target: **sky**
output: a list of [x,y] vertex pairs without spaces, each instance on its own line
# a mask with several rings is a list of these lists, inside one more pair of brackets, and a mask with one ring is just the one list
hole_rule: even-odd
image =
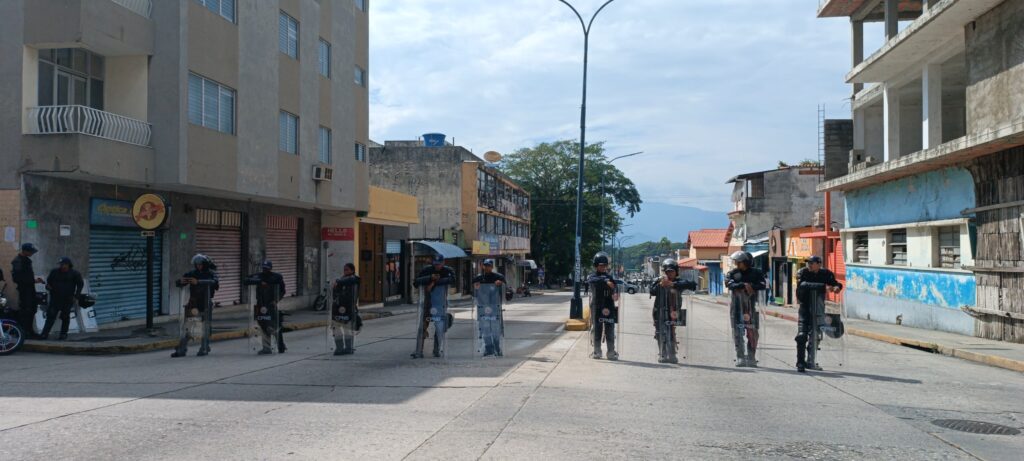
[[[615,162],[635,183],[644,202],[686,205],[712,211],[729,210],[731,187],[724,182],[737,174],[773,168],[782,160],[792,163],[817,156],[817,107],[823,104],[828,118],[849,118],[850,86],[842,82],[850,67],[850,36],[848,19],[816,19],[817,0],[615,0],[594,21],[590,39],[586,141],[605,141],[608,157],[644,150],[645,154]],[[491,150],[506,154],[541,142],[579,138],[583,37],[581,24],[569,8],[556,0],[374,0],[370,2],[370,137],[375,141],[415,139],[423,133],[439,132],[478,154]],[[587,19],[603,0],[570,0]]]

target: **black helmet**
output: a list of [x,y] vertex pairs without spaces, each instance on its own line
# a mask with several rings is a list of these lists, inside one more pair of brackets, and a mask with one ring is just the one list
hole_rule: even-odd
[[678,264],[675,259],[667,258],[661,262],[661,268],[663,272],[671,270],[678,273],[679,268]]
[[730,257],[735,263],[739,263],[744,262],[748,264],[752,263],[752,259],[750,254],[743,251],[735,251]]
[[593,258],[593,266],[597,266],[601,264],[609,264],[609,259],[606,253],[602,252],[598,252]]
[[267,259],[263,261],[261,265],[261,269],[266,270],[272,270],[273,268],[273,264],[271,260]]
[[96,302],[96,298],[91,294],[82,293],[84,294],[79,295],[78,302],[79,306],[83,308],[88,308],[93,306]]
[[822,259],[821,257],[817,255],[813,255],[806,260],[807,264],[820,264],[822,263]]
[[191,260],[192,265],[203,264],[209,266],[211,263],[210,259],[206,255],[202,254],[195,254]]
[[25,243],[21,245],[21,250],[24,252],[34,253],[38,252],[38,249],[34,244],[30,243]]
[[70,258],[65,256],[63,256],[58,259],[58,266],[62,266],[62,265],[66,264],[70,267],[74,265],[73,264]]

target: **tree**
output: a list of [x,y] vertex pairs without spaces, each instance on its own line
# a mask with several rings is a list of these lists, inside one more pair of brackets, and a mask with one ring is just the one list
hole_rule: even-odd
[[[542,143],[532,148],[520,149],[504,158],[499,168],[530,193],[532,222],[531,237],[532,254],[554,275],[572,274],[574,262],[576,194],[578,167],[578,143],[571,140],[562,140],[551,143]],[[584,267],[588,267],[590,256],[601,250],[602,236],[616,235],[622,229],[623,217],[619,210],[631,217],[639,211],[642,202],[634,184],[622,172],[606,161],[603,143],[589,144],[585,149],[584,196],[581,256]],[[605,216],[603,229],[600,222],[602,208]],[[601,184],[602,178],[604,182],[603,195]]]

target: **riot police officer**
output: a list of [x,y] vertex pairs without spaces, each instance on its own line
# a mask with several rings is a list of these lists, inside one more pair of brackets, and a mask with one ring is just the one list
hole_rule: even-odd
[[271,260],[264,260],[261,265],[261,272],[249,276],[246,280],[246,285],[257,285],[256,292],[255,309],[267,309],[266,313],[260,312],[261,316],[266,318],[258,321],[262,335],[262,348],[257,354],[267,355],[272,353],[271,344],[271,338],[276,335],[278,352],[283,353],[287,350],[283,341],[283,332],[281,326],[281,313],[279,307],[279,302],[286,292],[286,286],[282,275],[273,271],[273,264]]
[[[210,336],[212,329],[212,299],[216,290],[219,289],[219,279],[212,261],[206,256],[202,254],[196,254],[191,261],[193,268],[176,281],[176,287],[189,287],[189,304],[183,308],[198,310],[203,319],[203,332],[200,349],[196,356],[206,356],[210,351]],[[188,344],[188,338],[183,336],[171,357],[182,357],[187,354]]]
[[71,310],[74,306],[75,298],[80,296],[84,286],[84,281],[80,273],[74,269],[71,259],[67,257],[61,257],[58,261],[58,267],[51,270],[46,281],[46,286],[50,293],[49,303],[45,323],[39,338],[46,340],[58,316],[62,322],[59,336],[59,340],[66,340],[68,332]]
[[823,284],[826,290],[836,293],[840,292],[844,286],[836,280],[834,273],[822,267],[822,258],[816,255],[809,257],[805,266],[797,274],[797,298],[799,302],[798,332],[795,338],[797,349],[797,370],[803,374],[808,366],[816,369],[816,363],[806,363],[809,335],[816,333],[811,331],[812,327],[812,296],[818,295],[808,284]]
[[343,276],[335,280],[332,288],[333,302],[331,320],[344,325],[340,328],[341,337],[334,336],[335,347],[334,355],[346,355],[354,353],[353,341],[355,332],[359,329],[361,321],[359,317],[357,298],[361,279],[355,272],[355,266],[351,263],[346,263],[343,268]]
[[[730,256],[737,267],[726,275],[726,284],[733,294],[730,309],[730,321],[733,332],[733,340],[736,352],[736,367],[756,367],[756,359],[757,337],[744,337],[752,333],[743,331],[737,326],[742,322],[748,322],[743,317],[749,314],[754,330],[760,328],[758,316],[756,310],[757,293],[766,288],[764,273],[756,268],[752,267],[753,259],[750,254],[742,251],[736,251]],[[744,305],[749,306],[750,312],[743,312]]]
[[[431,293],[437,290],[447,290],[450,284],[455,281],[455,273],[450,267],[446,266],[444,257],[438,254],[434,256],[431,265],[423,268],[413,282],[414,287],[425,287],[423,316],[421,320],[422,337],[425,337],[430,316],[431,304]],[[435,334],[433,353],[434,357],[441,357],[441,340]],[[453,321],[453,315],[447,312],[446,319],[445,331],[450,328]],[[421,344],[417,344],[417,353],[413,354],[414,358],[421,358]],[[446,308],[446,306],[439,306],[439,308]]]
[[675,351],[675,343],[669,345],[673,347],[661,348],[661,335],[663,331],[668,332],[673,337],[665,340],[675,342],[674,328],[665,328],[664,325],[659,325],[659,308],[670,309],[670,305],[675,310],[671,312],[662,320],[676,321],[676,318],[671,318],[672,315],[681,315],[683,310],[681,303],[681,299],[677,299],[674,304],[662,298],[672,296],[669,290],[674,289],[680,293],[685,290],[696,291],[696,283],[692,281],[685,281],[678,279],[679,266],[674,259],[668,258],[661,262],[661,267],[663,275],[649,285],[649,294],[656,299],[651,310],[655,328],[655,338],[662,350],[658,361],[662,363],[679,363]]
[[[500,334],[498,328],[494,327],[498,322],[494,320],[485,320],[486,315],[483,310],[483,307],[473,307],[479,310],[477,317],[478,327],[478,331],[484,332],[484,356],[502,356],[503,353],[500,346],[501,342],[496,336]],[[491,259],[485,259],[481,266],[482,272],[472,279],[474,289],[479,289],[481,284],[492,284],[499,288],[504,286],[505,282],[505,278],[503,274],[494,271],[494,261]],[[490,316],[500,318],[501,314],[498,313]],[[500,310],[500,303],[498,307]]]
[[609,257],[601,251],[593,259],[593,266],[595,271],[587,280],[587,286],[591,288],[593,292],[590,301],[592,328],[592,336],[594,349],[593,358],[599,360],[602,356],[602,337],[607,344],[607,360],[618,360],[618,355],[615,349],[615,325],[618,321],[618,310],[616,303],[619,299],[616,282],[609,272]]

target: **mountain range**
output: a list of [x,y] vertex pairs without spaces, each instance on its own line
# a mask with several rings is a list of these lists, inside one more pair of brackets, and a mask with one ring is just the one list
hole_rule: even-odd
[[674,242],[686,242],[690,231],[702,229],[725,228],[729,226],[729,220],[725,212],[719,212],[709,211],[687,206],[645,202],[641,206],[641,211],[631,218],[626,216],[622,235],[631,237],[626,241],[622,241],[624,246],[630,246],[649,241],[659,241],[663,236]]

